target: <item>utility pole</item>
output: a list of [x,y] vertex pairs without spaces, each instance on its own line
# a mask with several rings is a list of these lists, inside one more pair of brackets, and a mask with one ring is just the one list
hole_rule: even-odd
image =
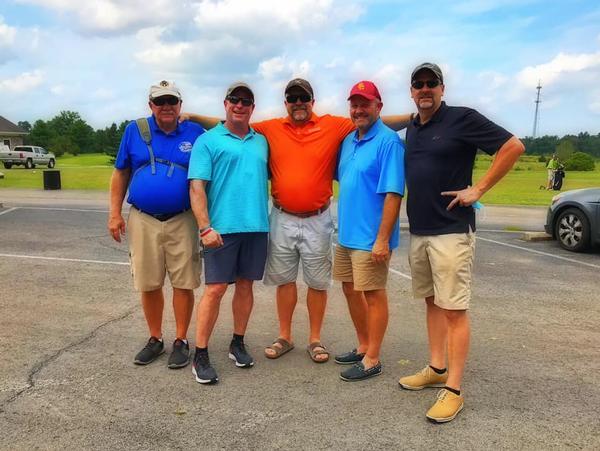
[[542,87],[541,84],[541,80],[539,80],[538,83],[537,90],[537,94],[535,102],[536,106],[535,107],[535,112],[533,128],[533,137],[535,140],[538,129],[539,113],[539,104],[541,103],[540,96],[540,92]]

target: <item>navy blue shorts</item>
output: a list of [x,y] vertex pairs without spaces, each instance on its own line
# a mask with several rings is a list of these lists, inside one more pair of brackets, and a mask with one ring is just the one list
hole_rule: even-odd
[[206,284],[227,283],[234,283],[237,279],[262,280],[267,257],[268,233],[264,232],[256,233],[234,233],[222,235],[223,246],[216,248],[204,248],[203,252]]

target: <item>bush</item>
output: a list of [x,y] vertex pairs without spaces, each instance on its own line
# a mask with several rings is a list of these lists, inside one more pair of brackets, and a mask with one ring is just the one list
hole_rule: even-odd
[[588,154],[581,152],[575,152],[565,163],[565,169],[573,171],[593,171],[595,168],[595,162],[592,156]]
[[542,156],[541,154],[537,160],[538,162],[547,163],[548,161],[548,160],[542,153]]

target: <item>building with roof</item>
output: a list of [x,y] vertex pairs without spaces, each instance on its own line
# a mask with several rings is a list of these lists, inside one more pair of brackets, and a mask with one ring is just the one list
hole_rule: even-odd
[[0,116],[0,142],[8,146],[12,149],[16,146],[23,144],[23,140],[25,136],[29,134],[27,131],[3,117],[4,116]]

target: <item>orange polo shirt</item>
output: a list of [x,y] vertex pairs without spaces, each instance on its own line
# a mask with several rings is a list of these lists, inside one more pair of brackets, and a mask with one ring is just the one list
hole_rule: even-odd
[[305,212],[315,210],[323,206],[332,197],[332,184],[339,147],[343,140],[355,127],[350,119],[331,115],[318,116],[313,113],[309,121],[301,127],[294,126],[288,117],[273,119],[251,124],[253,128],[267,138],[269,145],[269,166],[271,174],[271,193],[276,202],[287,210],[295,212]]

